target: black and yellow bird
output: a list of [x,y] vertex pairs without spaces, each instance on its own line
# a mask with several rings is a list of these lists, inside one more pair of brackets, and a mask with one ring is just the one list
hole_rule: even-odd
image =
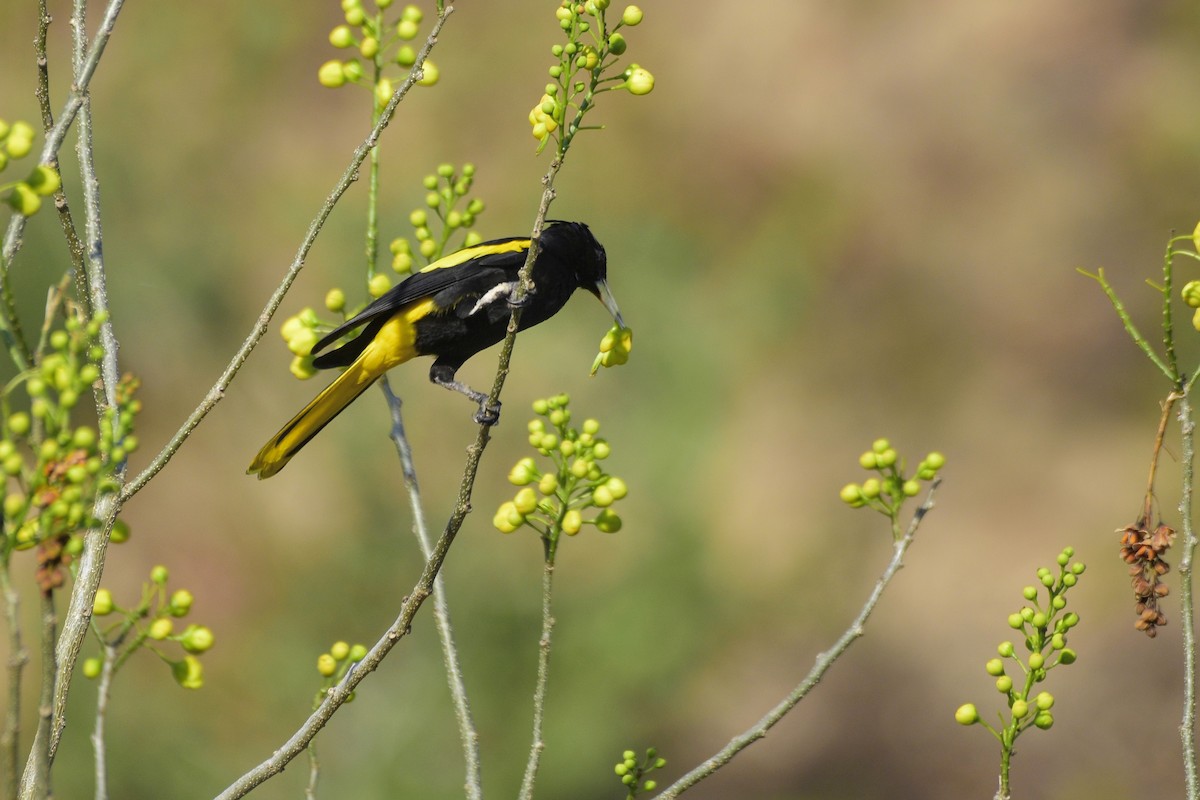
[[[401,282],[313,345],[315,354],[350,331],[363,326],[357,337],[312,361],[316,368],[346,367],[345,371],[306,406],[262,447],[247,471],[264,479],[277,473],[318,432],[389,369],[419,356],[435,356],[429,375],[432,382],[466,395],[479,404],[476,421],[495,421],[496,410],[487,408],[487,396],[455,380],[457,369],[474,354],[504,339],[519,281],[518,275],[531,245],[530,238],[504,238],[468,247],[441,258]],[[532,268],[533,293],[523,302],[519,329],[530,328],[558,313],[578,287],[594,293],[604,304],[618,324],[623,325],[619,310],[606,282],[606,252],[583,222],[549,222],[538,239],[538,253]]]

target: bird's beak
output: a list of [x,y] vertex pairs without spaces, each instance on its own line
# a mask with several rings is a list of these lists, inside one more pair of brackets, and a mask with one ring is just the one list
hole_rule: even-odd
[[619,327],[624,328],[626,327],[616,301],[606,281],[602,279],[596,282],[595,287],[591,290],[605,306]]

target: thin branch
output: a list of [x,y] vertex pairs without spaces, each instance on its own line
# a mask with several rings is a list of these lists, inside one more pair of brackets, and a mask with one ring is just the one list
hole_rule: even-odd
[[20,793],[21,800],[41,800],[50,796],[50,786],[49,771],[51,760],[49,753],[49,742],[53,710],[54,683],[56,671],[55,666],[55,642],[57,634],[57,620],[52,589],[41,590],[41,657],[42,677],[38,713],[38,723],[26,770],[22,778]]
[[533,730],[531,747],[519,795],[520,800],[532,800],[535,782],[545,744],[543,736],[543,727],[551,648],[551,636],[555,622],[551,607],[553,583],[554,564],[547,545],[547,556],[544,563],[542,601],[542,627],[538,645],[539,652],[537,674],[533,703]]
[[[52,20],[47,5],[47,0],[38,0],[38,31],[35,42],[38,79],[35,91],[41,114],[44,134],[48,134],[55,124],[50,100],[47,43],[48,30]],[[53,197],[60,224],[68,247],[78,297],[85,303],[88,295],[84,265],[84,246],[78,235],[64,189],[60,184]],[[48,164],[59,172],[59,162],[56,154]]]
[[1135,343],[1175,386],[1179,381],[1179,377],[1157,353],[1136,327],[1126,309],[1105,277],[1103,269],[1098,269],[1096,273],[1090,273],[1082,269],[1077,269],[1080,274],[1096,281],[1105,293],[1128,333]]
[[1192,501],[1195,451],[1194,436],[1195,424],[1188,394],[1184,393],[1179,400],[1179,416],[1182,444],[1182,494],[1179,508],[1184,539],[1184,550],[1180,565],[1181,621],[1185,667],[1185,690],[1183,715],[1180,731],[1188,799],[1195,800],[1200,796],[1200,782],[1197,773],[1196,734],[1196,645],[1193,600],[1193,560],[1197,544],[1192,515]]
[[469,446],[458,498],[450,518],[436,543],[419,579],[403,602],[398,617],[357,666],[349,672],[338,686],[331,688],[320,705],[290,738],[268,758],[239,778],[218,796],[218,800],[234,800],[241,797],[271,777],[277,774],[306,749],[308,745],[363,680],[375,670],[395,645],[411,632],[411,623],[422,604],[433,590],[434,580],[470,509],[470,499],[480,460],[489,438],[489,425],[480,425],[475,441]]
[[[39,162],[45,164],[53,163],[62,144],[82,105],[89,85],[110,37],[124,0],[109,0],[104,16],[72,87],[70,94],[58,119],[46,136]],[[12,217],[5,235],[3,249],[0,253],[0,266],[7,270],[21,246],[23,231],[28,217],[17,214]]]
[[656,796],[656,800],[666,800],[677,797],[685,791],[716,772],[752,743],[766,736],[767,732],[801,701],[819,682],[827,671],[864,632],[865,625],[887,587],[902,565],[904,555],[911,544],[923,518],[934,507],[934,495],[941,479],[935,479],[924,502],[915,512],[904,536],[895,542],[893,556],[878,580],[874,589],[856,618],[831,648],[819,655],[814,666],[799,685],[756,724],[731,740],[727,745]]
[[8,629],[9,655],[7,666],[7,706],[3,731],[0,735],[0,796],[7,800],[16,800],[17,788],[22,672],[29,659],[22,640],[19,611],[20,603],[20,594],[12,584],[7,558],[0,568],[0,589],[4,595],[6,623]]
[[[479,737],[472,715],[454,635],[443,578],[440,571],[433,580],[434,617],[442,647],[444,664],[463,747],[466,772],[464,786],[468,800],[482,800],[481,762],[479,748]],[[379,383],[390,408],[392,422],[391,437],[398,451],[405,483],[413,513],[413,529],[427,562],[432,554],[432,546],[425,518],[410,445],[405,434],[401,411],[402,405],[400,398],[393,392],[385,374]]]
[[300,271],[319,233],[341,197],[358,177],[359,169],[393,117],[399,104],[422,75],[421,68],[436,42],[441,29],[454,8],[447,5],[438,17],[407,78],[397,89],[383,110],[377,123],[360,146],[355,150],[349,165],[325,201],[314,219],[282,281],[272,294],[250,333],[216,382],[193,412],[151,463],[124,487],[120,495],[123,503],[143,488],[169,461],[204,418],[222,400],[229,385],[269,327],[270,322]]
[[105,642],[102,669],[99,679],[97,705],[93,730],[91,738],[94,756],[95,800],[107,800],[108,795],[106,745],[105,734],[105,725],[118,652],[118,647],[116,643]]

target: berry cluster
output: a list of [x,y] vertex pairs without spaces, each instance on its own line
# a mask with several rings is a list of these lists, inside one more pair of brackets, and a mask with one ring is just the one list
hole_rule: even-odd
[[[43,577],[46,588],[54,588],[63,582],[56,569],[60,554],[68,557],[82,549],[82,531],[98,523],[90,514],[98,495],[118,490],[112,474],[139,444],[133,432],[134,419],[142,404],[133,395],[138,381],[128,376],[117,389],[117,407],[108,408],[95,426],[73,419],[81,398],[89,396],[100,377],[99,361],[104,353],[97,340],[105,316],[99,315],[87,321],[71,313],[62,328],[51,331],[38,355],[37,366],[11,381],[0,400],[3,425],[0,435],[0,466],[7,486],[3,502],[4,535],[0,536],[0,555],[46,543],[55,551],[43,566],[55,565]],[[22,389],[29,400],[28,411],[13,409],[16,393]],[[112,541],[124,541],[129,531],[123,524],[113,528]]]
[[654,88],[654,78],[650,72],[635,64],[628,66],[619,76],[605,77],[628,48],[620,28],[637,26],[643,20],[643,12],[636,6],[627,6],[612,31],[607,28],[606,12],[611,0],[562,0],[555,13],[568,42],[555,45],[551,51],[556,61],[548,70],[553,82],[546,85],[544,94],[527,116],[535,139],[539,140],[539,153],[553,137],[558,143],[558,154],[563,154],[575,134],[581,129],[582,118],[593,105],[599,92],[622,88],[635,95],[647,95]]
[[[314,708],[320,705],[328,691],[339,683],[349,670],[364,659],[368,652],[366,647],[361,644],[351,645],[344,641],[336,641],[327,652],[321,654],[317,660],[317,670],[323,679],[322,686],[314,699]],[[352,701],[354,696],[352,692],[347,698],[347,702]]]
[[[176,681],[182,688],[199,689],[203,683],[203,670],[198,656],[212,648],[215,640],[212,630],[202,625],[190,624],[180,632],[175,632],[175,621],[190,613],[195,598],[188,589],[176,589],[168,595],[166,587],[169,577],[168,569],[160,564],[151,570],[150,581],[143,586],[141,599],[135,608],[123,608],[117,605],[110,590],[102,588],[97,591],[93,606],[93,617],[106,618],[116,614],[121,618],[105,628],[99,623],[94,631],[111,659],[111,668],[114,673],[139,649],[144,647],[152,651],[169,666]],[[90,679],[100,676],[104,667],[102,658],[87,658],[82,665],[83,674]],[[161,642],[176,642],[185,653],[181,658],[171,658],[161,650]]]
[[[541,455],[550,459],[552,469],[542,472],[533,458],[523,458],[511,470],[508,477],[511,483],[521,488],[513,499],[502,504],[493,518],[493,525],[503,533],[511,533],[525,524],[539,533],[552,557],[560,533],[575,535],[588,523],[603,532],[614,533],[620,530],[623,522],[611,507],[628,494],[625,482],[604,472],[599,464],[610,455],[609,443],[598,436],[599,424],[594,418],[585,420],[579,430],[570,426],[569,397],[563,394],[533,402],[533,409],[537,416],[528,425],[530,445]],[[593,517],[585,518],[584,514],[593,508],[599,510]]]
[[[469,197],[475,174],[475,166],[470,163],[463,164],[457,171],[452,164],[442,163],[421,181],[426,193],[424,207],[413,210],[407,219],[413,228],[418,252],[428,264],[442,256],[455,233],[465,232],[464,248],[478,244],[482,238],[473,230],[477,216],[485,210],[485,203],[477,197]],[[280,333],[293,357],[289,369],[297,379],[306,380],[314,375],[312,348],[323,335],[364,308],[366,301],[348,309],[346,293],[336,286],[326,293],[324,307],[339,318],[334,321],[322,319],[315,309],[307,307],[283,321]],[[390,243],[393,270],[401,279],[411,274],[414,265],[413,249],[407,237],[398,237]],[[393,278],[380,272],[368,275],[367,292],[371,300],[380,297],[393,287]],[[465,207],[458,209],[459,202],[465,202]]]
[[[329,43],[340,49],[357,49],[359,56],[327,61],[318,68],[318,81],[326,87],[335,88],[351,83],[368,87],[374,92],[377,110],[387,104],[395,90],[395,81],[384,72],[393,63],[403,70],[409,70],[416,62],[417,52],[409,42],[417,37],[423,16],[421,9],[414,5],[405,6],[398,19],[388,19],[384,12],[393,5],[392,0],[375,0],[376,13],[369,15],[360,0],[342,0],[341,4],[346,22],[331,29]],[[418,85],[431,86],[438,82],[439,71],[432,61],[425,59]]]
[[[1051,710],[1056,699],[1047,691],[1034,692],[1034,688],[1045,680],[1049,671],[1055,667],[1074,663],[1077,654],[1067,646],[1068,633],[1080,622],[1075,612],[1066,612],[1067,594],[1085,570],[1083,562],[1073,561],[1074,549],[1066,546],[1057,556],[1057,572],[1045,567],[1037,569],[1038,582],[1047,594],[1045,606],[1037,602],[1041,590],[1035,584],[1025,587],[1022,593],[1027,604],[1007,618],[1009,626],[1023,635],[1023,645],[1027,655],[1023,661],[1012,641],[1004,641],[997,648],[998,656],[985,663],[985,671],[995,679],[995,687],[1007,700],[1009,716],[1000,713],[1000,725],[998,729],[981,719],[974,704],[965,704],[957,709],[954,717],[962,725],[981,724],[995,735],[1010,756],[1017,737],[1031,726],[1045,730],[1052,726],[1054,719]],[[1009,666],[1015,667],[1016,682],[1008,673]]]
[[[4,193],[3,198],[16,212],[25,216],[32,216],[40,209],[43,197],[53,195],[61,185],[60,176],[52,167],[38,164],[24,181],[0,183],[0,193]],[[0,172],[6,168],[10,160],[23,158],[31,152],[33,146],[34,128],[24,121],[17,121],[10,124],[0,118]]]
[[941,452],[931,452],[919,463],[914,477],[906,478],[904,472],[904,464],[888,439],[880,438],[873,442],[871,449],[860,455],[859,462],[864,469],[878,473],[878,477],[872,477],[859,484],[853,483],[845,485],[840,492],[841,500],[853,508],[868,506],[889,517],[893,522],[893,533],[900,538],[896,525],[900,510],[905,500],[918,494],[921,490],[921,482],[933,481],[946,462]]
[[651,779],[642,780],[649,773],[657,769],[662,769],[667,763],[665,759],[658,756],[656,748],[647,748],[643,761],[639,762],[635,750],[625,750],[622,755],[622,760],[615,765],[614,771],[627,789],[627,800],[634,798],[642,791],[651,792],[655,791],[657,787],[657,782]]
[[[472,229],[478,215],[484,211],[484,202],[478,198],[467,198],[474,180],[475,166],[470,163],[463,164],[457,172],[452,164],[444,163],[438,166],[435,174],[427,175],[423,180],[423,186],[427,192],[424,201],[425,208],[416,208],[409,216],[420,255],[429,263],[445,255],[447,245],[454,234],[460,231],[466,232],[464,247],[471,247],[483,239]],[[399,237],[391,242],[390,249],[393,255],[392,267],[397,274],[405,275],[411,272],[413,264],[412,249],[407,238]],[[429,211],[433,213],[441,223],[440,233],[430,225]],[[456,205],[465,200],[465,207],[460,211]]]

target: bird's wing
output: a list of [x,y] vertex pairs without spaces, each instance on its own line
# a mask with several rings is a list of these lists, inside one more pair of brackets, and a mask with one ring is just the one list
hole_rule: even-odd
[[311,350],[316,354],[349,332],[376,319],[389,317],[410,303],[440,294],[447,289],[460,288],[466,295],[473,285],[482,285],[485,291],[498,278],[497,271],[515,274],[524,262],[529,246],[529,239],[495,239],[446,255],[400,282],[361,311],[325,335]]

